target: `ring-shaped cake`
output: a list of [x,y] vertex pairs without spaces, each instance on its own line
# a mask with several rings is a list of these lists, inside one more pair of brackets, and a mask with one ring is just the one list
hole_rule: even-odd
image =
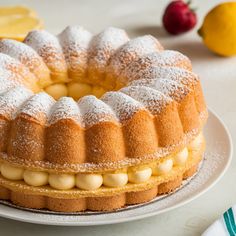
[[192,66],[189,59],[178,51],[165,50],[156,38],[150,35],[130,39],[124,30],[111,27],[94,36],[79,25],[65,28],[57,37],[44,30],[35,30],[29,33],[23,42],[3,38],[0,43],[0,199],[10,200],[15,204],[23,207],[40,209],[44,208],[55,211],[76,212],[88,210],[105,211],[121,208],[127,205],[136,204],[150,201],[158,195],[171,192],[180,186],[183,180],[191,176],[196,172],[204,154],[205,143],[202,130],[207,118],[207,110],[198,76],[192,72]]

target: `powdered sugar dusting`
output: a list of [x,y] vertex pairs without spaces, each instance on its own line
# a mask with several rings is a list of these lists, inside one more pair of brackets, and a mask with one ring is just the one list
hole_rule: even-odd
[[88,55],[88,50],[89,44],[92,38],[92,34],[80,26],[67,26],[66,29],[61,32],[58,36],[58,38],[62,47],[65,57],[69,70],[76,71],[80,71],[81,76],[85,76],[85,70],[87,69]]
[[89,67],[94,67],[92,68],[98,69],[103,73],[105,72],[106,66],[110,58],[115,52],[119,47],[126,43],[129,39],[125,31],[121,29],[112,27],[109,27],[97,35],[94,36],[91,42],[89,49]]
[[1,67],[6,68],[9,66],[7,65],[15,64],[19,64],[19,62],[11,57],[3,53],[0,53],[0,63]]
[[86,96],[80,99],[78,103],[84,123],[86,127],[89,127],[96,124],[100,122],[104,122],[109,121],[114,122],[114,121],[118,122],[118,119],[117,119],[115,114],[111,108],[106,104],[102,101],[98,99],[94,96],[90,95],[91,96]]
[[23,87],[19,86],[20,87],[13,88],[8,91],[4,93],[0,94],[0,114],[9,119],[13,119],[15,114],[19,108],[29,97],[33,95],[33,93],[29,90]]
[[5,92],[7,90],[16,86],[19,86],[21,84],[20,81],[15,79],[15,75],[10,71],[0,67],[0,93]]
[[137,60],[131,63],[121,74],[119,79],[135,78],[137,74],[141,71],[150,67],[151,66],[174,66],[179,67],[185,69],[190,69],[191,67],[191,63],[189,59],[178,51],[168,50],[162,50],[164,51],[157,52],[153,52],[143,56]]
[[20,61],[20,62],[26,66],[32,71],[36,68],[34,67],[40,66],[43,62],[41,58],[32,48],[25,44],[17,41],[16,40],[6,39],[2,39],[0,42],[0,52],[8,55],[13,58]]
[[175,67],[167,67],[163,66],[159,67],[153,66],[151,66],[147,68],[143,70],[142,70],[132,78],[133,77],[128,77],[129,81],[141,79],[146,79],[146,80],[158,78],[163,78],[176,81],[188,86],[195,83],[199,80],[197,75],[192,72],[189,71],[181,68]]
[[[165,65],[172,66],[176,64],[180,65],[180,67],[182,63],[185,64],[185,62],[188,66],[188,68],[191,67],[191,62],[188,57],[177,51],[171,50],[164,50],[157,53],[152,53],[148,55],[147,55],[146,59],[149,60],[155,64],[156,63],[160,65]],[[145,62],[145,57],[144,60]],[[182,66],[184,66],[183,64]]]
[[[19,61],[3,53],[0,53],[0,68],[2,69],[2,73],[8,70],[12,75],[11,79],[13,79],[17,81],[20,81],[24,79],[25,78],[21,76],[25,76],[29,74],[27,73],[30,73],[28,69],[22,65]],[[23,80],[22,83],[24,82]]]
[[111,59],[111,61],[108,68],[108,72],[114,74],[114,76],[118,76],[130,63],[138,59],[142,56],[146,54],[148,54],[152,52],[159,51],[163,50],[163,48],[156,38],[150,35],[146,35],[144,36],[135,38],[130,41],[124,45],[119,49],[118,50]]
[[[6,73],[11,76],[7,78],[10,80],[13,80],[15,83],[25,85],[28,87],[32,87],[32,83],[33,84],[37,83],[37,80],[35,76],[29,70],[29,69],[17,60],[3,53],[0,53],[0,67],[2,70],[1,74],[2,73],[5,79],[7,75],[4,73]],[[5,71],[9,71],[8,73]]]
[[43,59],[49,68],[53,68],[59,71],[63,70],[62,69],[62,67],[66,66],[63,64],[64,60],[64,55],[62,51],[62,49],[56,36],[55,36],[44,30],[32,30],[27,36],[24,41],[24,43],[28,45],[34,49]]
[[166,96],[162,93],[161,92],[151,88],[142,86],[129,86],[127,87],[120,90],[120,91],[130,96],[140,102],[150,111],[154,114],[158,114],[166,105],[173,101],[171,98]]
[[64,47],[70,49],[74,48],[73,52],[74,51],[82,49],[87,49],[90,41],[92,37],[92,34],[88,31],[83,28],[84,27],[78,26],[67,26],[58,36],[59,40],[60,38],[60,42],[63,46]]
[[81,124],[82,123],[82,119],[80,113],[78,105],[72,98],[68,97],[62,97],[62,98],[58,100],[52,108],[51,111],[50,119],[49,120],[49,124],[51,124],[55,123],[60,120],[65,119],[71,119]]
[[190,90],[187,86],[179,83],[173,80],[171,80],[160,78],[157,79],[153,79],[149,80],[143,79],[139,80],[135,80],[130,83],[131,86],[145,86],[153,88],[159,91],[160,91],[167,96],[168,96],[177,101],[179,101],[186,95],[187,95]]
[[134,99],[127,95],[123,93],[119,92],[107,92],[101,99],[112,108],[116,115],[119,119],[120,122],[123,122],[127,120],[133,116],[136,112],[140,110],[145,109],[143,105]]
[[24,43],[30,46],[36,50],[38,52],[43,48],[41,47],[46,47],[50,46],[56,48],[54,49],[60,50],[61,48],[59,43],[56,37],[48,32],[44,30],[34,30],[29,33],[24,41]]
[[41,122],[46,122],[52,106],[55,102],[55,100],[50,96],[46,93],[42,92],[35,95],[25,103],[19,111],[19,114],[17,115],[24,114],[28,115]]

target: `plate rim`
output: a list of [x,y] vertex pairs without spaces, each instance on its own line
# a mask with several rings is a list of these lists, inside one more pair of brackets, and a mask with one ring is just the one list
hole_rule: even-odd
[[[225,123],[213,110],[208,107],[209,113],[213,115],[217,120],[223,128],[228,139],[229,147],[228,153],[229,152],[227,161],[224,167],[217,177],[213,181],[213,182],[201,191],[174,205],[157,211],[143,213],[138,215],[125,217],[121,218],[113,219],[109,221],[106,220],[94,222],[90,221],[91,222],[64,222],[50,221],[46,221],[41,218],[22,218],[21,216],[12,214],[8,214],[0,212],[0,217],[17,221],[38,224],[43,225],[66,226],[88,226],[116,224],[126,222],[142,219],[162,214],[162,213],[170,211],[180,207],[189,203],[197,198],[201,196],[214,187],[224,175],[228,169],[232,160],[233,154],[233,143],[231,135]],[[28,212],[25,214],[36,214],[38,213]],[[15,208],[15,211],[23,211],[21,210]],[[2,205],[0,202],[0,210]],[[11,208],[13,207],[7,206],[3,206]],[[139,206],[144,207],[145,206]]]

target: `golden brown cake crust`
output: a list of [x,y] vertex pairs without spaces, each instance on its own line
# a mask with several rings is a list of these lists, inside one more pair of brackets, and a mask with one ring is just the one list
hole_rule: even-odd
[[126,204],[129,205],[137,204],[147,202],[153,199],[157,196],[158,192],[158,187],[160,186],[156,186],[152,188],[147,190],[135,192],[132,192],[126,193]]
[[[62,165],[68,163],[84,163],[85,159],[85,141],[84,130],[80,127],[72,120],[67,119],[63,119],[46,128],[46,140],[48,140],[45,145],[46,159],[49,162]],[[57,148],[50,148],[56,144],[57,142]],[[61,135],[63,132],[63,138]],[[79,143],[81,145],[76,145]]]
[[[102,129],[101,134],[108,136],[107,145],[110,149],[110,153],[114,153],[116,158],[120,157],[120,160],[110,161],[113,157],[106,152],[101,149],[103,156],[99,153],[94,153],[92,149],[85,150],[84,147],[76,145],[70,145],[78,139],[83,143],[87,143],[86,147],[89,146],[89,139],[92,143],[96,142],[99,147],[101,139],[94,141],[93,133],[84,140],[83,129],[79,128],[77,124],[70,120],[62,121],[61,122],[62,127],[57,126],[57,123],[49,128],[47,131],[50,138],[46,147],[50,148],[53,142],[60,142],[60,139],[57,134],[60,129],[64,129],[65,133],[76,132],[73,136],[67,138],[72,141],[70,143],[63,139],[61,141],[62,145],[58,145],[58,149],[49,150],[48,154],[46,154],[47,160],[34,160],[39,154],[33,155],[27,150],[27,146],[10,148],[12,147],[8,143],[8,148],[12,154],[14,150],[18,151],[18,148],[24,148],[18,152],[23,154],[20,159],[14,155],[9,155],[4,152],[0,153],[0,161],[7,161],[13,165],[34,170],[45,170],[51,172],[68,172],[72,173],[83,172],[93,172],[110,171],[140,164],[145,164],[150,163],[153,161],[161,161],[163,157],[180,150],[193,140],[199,133],[207,120],[208,113],[203,111],[200,115],[200,126],[184,134],[181,127],[178,128],[178,123],[173,123],[173,117],[177,113],[169,112],[169,108],[160,116],[156,116],[155,119],[151,118],[152,122],[155,122],[155,129],[157,132],[158,137],[154,136],[153,130],[147,134],[146,131],[141,128],[140,132],[135,132],[135,137],[132,133],[132,124],[129,128],[123,127],[123,132],[128,137],[124,136],[124,140],[131,137],[136,142],[128,144],[121,139],[120,140],[123,146],[119,151],[111,149],[109,141],[112,136],[114,148],[120,145],[118,138],[121,136],[120,129],[117,133],[118,126],[112,123],[104,123],[102,127],[104,128],[108,125],[109,127],[107,133],[103,133],[104,129]],[[91,158],[94,157],[95,163],[83,162],[86,154],[83,152],[91,152]],[[139,134],[145,139],[145,134],[149,136],[149,139],[154,145],[148,146],[148,141],[145,145],[145,140],[138,138]],[[129,156],[125,157],[123,148],[133,154],[137,154],[136,158]],[[154,149],[155,143],[159,141],[158,148],[155,152]],[[149,154],[138,156],[138,151],[143,154],[149,150]],[[73,163],[65,162],[66,158],[70,159]],[[29,156],[32,155],[32,159],[26,158],[25,153]],[[148,126],[144,121],[142,128]],[[138,118],[140,114],[137,114],[137,118],[142,121],[142,118]],[[142,142],[142,146],[138,147],[139,142]],[[170,110],[175,109],[171,104]],[[67,150],[62,150],[62,147],[66,147]],[[110,130],[113,128],[117,129],[116,131]],[[71,152],[65,152],[71,148]],[[145,122],[149,119],[147,115]],[[51,128],[55,131],[51,133]],[[172,139],[172,134],[176,138]],[[149,124],[150,129],[153,125]],[[170,128],[165,129],[166,125]],[[167,124],[170,119],[170,125]],[[67,124],[63,128],[63,124]],[[99,158],[100,162],[95,158]],[[3,147],[5,147],[4,140]],[[52,162],[48,160],[54,160]],[[3,128],[6,129],[5,125]],[[129,137],[129,132],[131,132]]]
[[[150,35],[141,36],[130,40],[125,31],[111,26],[95,36],[81,27],[68,27],[57,36],[43,30],[30,31],[22,44],[7,40],[0,41],[0,62],[1,66],[0,105],[0,199],[7,199],[20,206],[39,209],[44,208],[55,211],[73,212],[86,210],[103,211],[118,209],[126,205],[147,202],[160,194],[169,193],[181,185],[183,179],[190,177],[196,172],[203,155],[203,146],[196,153],[187,147],[196,140],[207,119],[207,110],[198,76],[192,72],[191,61],[181,53],[164,49],[157,39]],[[126,183],[113,186],[106,183],[105,178],[110,174],[123,175]],[[98,180],[101,186],[82,188],[83,176],[87,178],[98,178],[91,185]],[[145,166],[148,179],[136,182],[132,180],[132,176],[142,171]],[[164,174],[158,169],[166,161],[172,161],[171,168]],[[57,185],[58,178],[69,180],[63,187]],[[34,183],[29,180],[31,175],[35,176]],[[180,164],[178,159],[184,158],[188,158]],[[36,60],[31,63],[31,58]]]

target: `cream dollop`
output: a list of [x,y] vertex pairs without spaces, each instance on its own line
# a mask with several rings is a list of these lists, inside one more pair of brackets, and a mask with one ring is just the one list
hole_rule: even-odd
[[67,190],[73,188],[75,185],[75,176],[71,174],[49,174],[49,182],[50,186],[56,189],[63,190]]
[[93,190],[97,189],[101,186],[103,182],[103,178],[102,175],[98,174],[77,174],[76,177],[76,186],[81,189],[88,190]]
[[171,171],[173,166],[173,160],[171,159],[167,159],[169,160],[166,160],[153,167],[153,175],[160,175],[165,174]]
[[52,96],[53,98],[57,100],[62,97],[65,96],[67,96],[68,93],[67,88],[65,84],[55,84],[51,85],[49,87],[45,88],[45,92]]
[[152,169],[148,167],[147,168],[140,170],[132,171],[128,172],[128,178],[129,182],[134,183],[141,183],[146,181],[149,180],[152,174]]
[[110,173],[108,174],[104,174],[103,177],[103,183],[105,186],[112,187],[120,187],[126,185],[128,181],[128,175],[125,173]]
[[189,147],[188,145],[189,150],[194,151],[196,150],[197,151],[201,148],[203,141],[204,143],[204,138],[202,133],[200,133],[189,145]]
[[187,161],[188,157],[188,150],[185,146],[185,148],[181,150],[181,151],[176,154],[175,155],[174,160],[174,164],[177,165],[182,165]]
[[35,186],[40,186],[47,185],[48,183],[48,173],[46,172],[41,171],[37,171],[25,170],[23,176],[24,180],[28,185]]
[[2,176],[10,180],[19,180],[23,179],[23,177],[24,169],[19,167],[15,167],[6,163],[2,163],[0,169],[1,167],[1,172]]
[[91,85],[83,83],[72,82],[68,84],[68,94],[71,98],[72,97],[77,100],[78,99],[81,97],[91,94],[92,90],[92,89]]

